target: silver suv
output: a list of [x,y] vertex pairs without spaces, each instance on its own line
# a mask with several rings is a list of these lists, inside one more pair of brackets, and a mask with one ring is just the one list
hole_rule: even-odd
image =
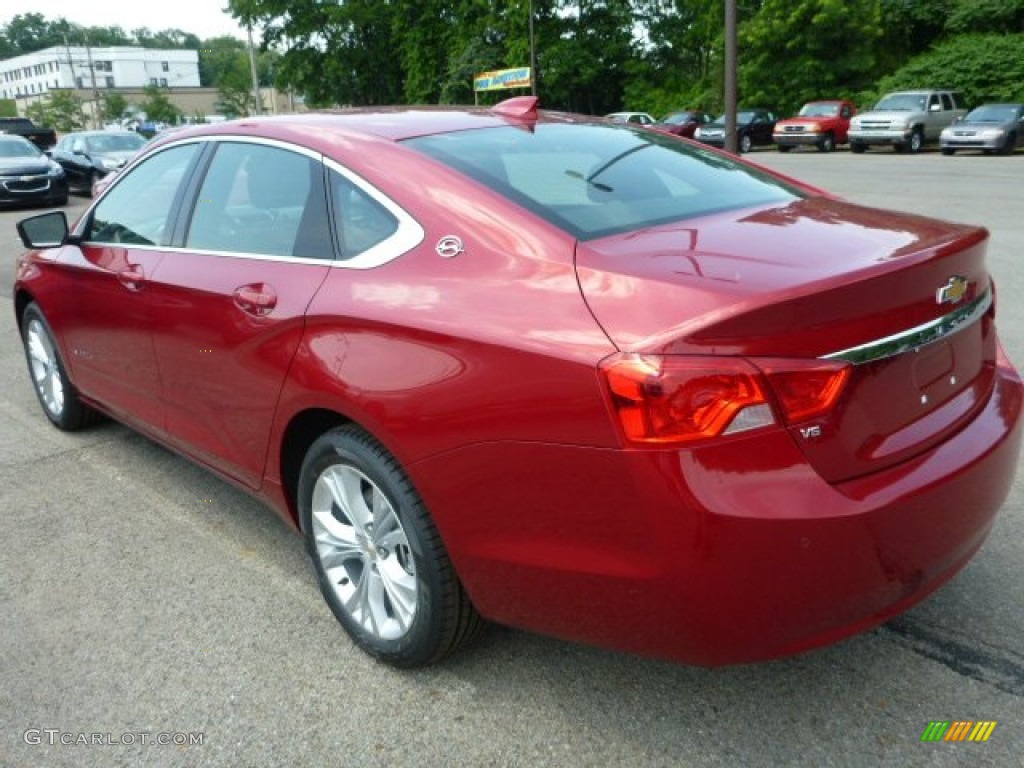
[[919,152],[926,142],[938,142],[941,131],[966,113],[962,96],[957,92],[946,90],[916,90],[894,92],[887,95],[880,100],[873,110],[853,117],[849,132],[850,148],[853,153],[863,153],[870,145],[891,145],[898,151]]

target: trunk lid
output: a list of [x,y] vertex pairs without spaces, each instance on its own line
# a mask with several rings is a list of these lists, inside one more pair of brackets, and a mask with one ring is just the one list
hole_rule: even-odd
[[990,304],[991,288],[983,260],[988,235],[984,229],[862,207],[815,196],[783,206],[734,211],[582,243],[577,248],[577,271],[584,298],[612,341],[623,351],[667,355],[729,355],[749,358],[848,359],[856,363],[835,409],[808,423],[787,425],[809,460],[829,482],[839,482],[890,466],[932,447],[962,426],[985,402],[993,382],[996,345]]

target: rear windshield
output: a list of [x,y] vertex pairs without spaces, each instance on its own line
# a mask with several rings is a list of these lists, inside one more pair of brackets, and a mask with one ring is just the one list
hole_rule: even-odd
[[796,189],[770,176],[705,149],[650,130],[611,125],[540,123],[528,129],[517,127],[488,128],[406,139],[406,144],[471,177],[583,241],[731,209],[768,204],[785,204],[802,196]]

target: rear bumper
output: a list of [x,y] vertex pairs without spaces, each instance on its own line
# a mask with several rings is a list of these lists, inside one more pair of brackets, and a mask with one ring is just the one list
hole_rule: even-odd
[[764,660],[805,650],[875,626],[926,597],[965,565],[984,540],[1009,490],[1020,452],[1022,387],[1018,373],[1002,358],[992,398],[977,418],[949,441],[901,465],[840,485],[830,485],[810,469],[790,437],[781,430],[688,451],[622,451],[565,446],[497,443],[472,447],[420,462],[411,468],[414,480],[432,511],[465,586],[481,612],[493,620],[561,637],[694,664],[716,665]]

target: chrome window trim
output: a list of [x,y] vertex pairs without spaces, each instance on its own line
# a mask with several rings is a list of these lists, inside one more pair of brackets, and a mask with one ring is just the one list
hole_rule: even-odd
[[[119,172],[118,176],[83,215],[79,227],[83,228],[94,206],[133,169],[137,162],[153,157],[167,149],[192,143],[225,142],[259,144],[302,154],[338,173],[377,202],[396,218],[398,225],[394,234],[351,259],[334,258],[330,260],[304,257],[283,256],[236,251],[218,251],[181,247],[133,245],[133,249],[154,251],[205,254],[263,261],[321,265],[339,268],[362,270],[375,268],[398,258],[422,243],[425,237],[425,230],[409,213],[362,177],[322,153],[297,144],[270,138],[238,135],[218,134],[220,135],[187,137],[169,142],[143,157],[137,157]],[[107,243],[94,243],[98,245],[110,245]]]
[[[107,195],[109,191],[116,187],[127,174],[133,170],[136,165],[174,147],[195,143],[201,143],[200,137],[196,137],[173,141],[141,156],[143,149],[134,156],[130,162],[118,169],[115,177],[99,197],[93,199],[81,216],[71,234],[77,237],[81,238],[95,208]],[[110,243],[87,240],[82,239],[82,244],[90,244],[100,246],[111,245]],[[138,248],[153,250],[166,250],[158,246],[132,246]]]
[[352,258],[337,260],[333,266],[355,269],[370,269],[397,259],[422,243],[425,237],[425,230],[412,216],[368,181],[331,158],[325,157],[323,161],[327,168],[338,173],[384,208],[396,218],[398,225],[394,233],[372,247]]
[[932,321],[874,341],[822,356],[820,359],[845,361],[857,365],[878,361],[928,346],[972,324],[983,316],[991,307],[993,299],[991,286],[987,286],[983,292],[968,304]]

